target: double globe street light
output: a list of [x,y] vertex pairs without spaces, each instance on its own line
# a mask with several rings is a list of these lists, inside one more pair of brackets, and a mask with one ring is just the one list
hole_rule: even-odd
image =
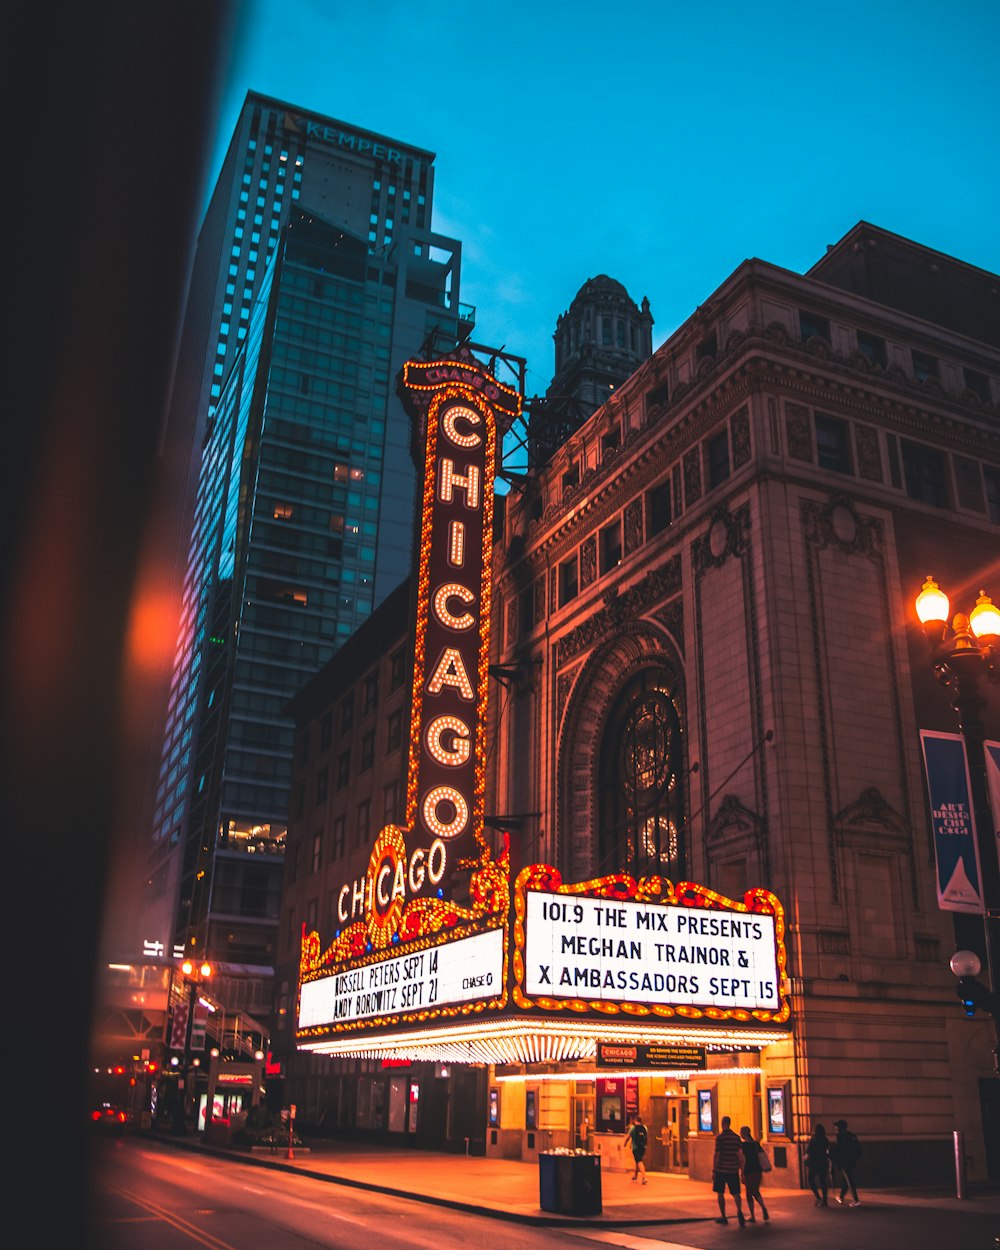
[[192,1058],[191,1051],[196,1004],[200,985],[211,977],[213,970],[210,963],[203,961],[200,965],[186,957],[179,967],[187,989],[187,1012],[182,1059],[181,1084],[178,1094],[175,1131],[183,1132],[185,1127],[186,1107],[189,1097],[194,1091],[188,1087],[193,1085],[192,1068],[200,1065],[200,1059]]
[[1000,849],[989,800],[983,712],[987,702],[982,692],[982,682],[1000,683],[1000,611],[983,589],[970,614],[956,613],[949,623],[950,599],[929,575],[915,601],[915,608],[931,653],[932,666],[939,681],[949,689],[966,750],[973,811],[973,826],[980,867],[988,989],[975,980],[982,964],[975,952],[960,950],[951,959],[951,969],[959,979],[958,993],[969,1016],[979,1007],[993,1016],[995,1030],[994,1065],[1000,1071],[1000,860],[997,853]]

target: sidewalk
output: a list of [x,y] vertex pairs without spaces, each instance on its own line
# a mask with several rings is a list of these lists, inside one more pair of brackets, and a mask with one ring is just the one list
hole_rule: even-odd
[[[259,1166],[296,1173],[331,1183],[351,1186],[492,1217],[544,1226],[579,1227],[617,1227],[706,1222],[718,1216],[717,1202],[708,1183],[674,1175],[651,1173],[645,1186],[631,1180],[631,1172],[601,1171],[602,1214],[573,1217],[540,1209],[539,1167],[536,1163],[432,1152],[387,1145],[375,1146],[347,1141],[309,1141],[307,1149],[295,1148],[291,1159],[286,1149],[250,1152],[205,1144],[192,1134],[185,1137],[155,1134],[156,1140]],[[864,1206],[900,1203],[955,1209],[960,1200],[943,1188],[938,1190],[861,1191]],[[784,1217],[813,1209],[813,1197],[806,1191],[764,1188],[765,1201],[776,1216]],[[977,1194],[960,1204],[1000,1215],[1000,1193]],[[733,1223],[731,1196],[726,1203]]]

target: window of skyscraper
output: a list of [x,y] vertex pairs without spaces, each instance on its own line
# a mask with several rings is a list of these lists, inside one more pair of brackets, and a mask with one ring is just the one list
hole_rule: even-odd
[[346,818],[344,814],[336,816],[333,822],[331,844],[331,859],[334,861],[338,860],[344,853],[345,847],[345,834]]
[[983,467],[987,511],[990,518],[994,523],[1000,524],[1000,470]]
[[404,648],[400,648],[391,656],[390,663],[390,691],[393,691],[401,686],[405,679],[405,652]]
[[986,375],[977,371],[966,368],[963,371],[964,388],[974,393],[982,402],[989,403],[991,399],[989,380]]
[[671,500],[669,480],[665,480],[646,494],[646,522],[648,535],[651,537],[661,532],[671,524]]
[[937,507],[948,507],[948,497],[944,455],[927,445],[901,440],[901,449],[907,494],[912,498]]
[[730,477],[730,460],[728,440],[728,432],[725,428],[708,440],[706,445],[707,455],[708,483],[710,488],[718,486]]
[[939,367],[937,358],[929,354],[913,349],[912,354],[912,360],[914,376],[919,382],[938,377]]
[[831,340],[829,320],[809,311],[799,311],[800,336],[803,342],[807,342],[810,338],[818,337],[830,342]]
[[563,562],[558,566],[559,590],[559,601],[560,607],[575,597],[578,592],[578,561],[575,554],[568,560]]
[[716,333],[713,331],[700,342],[696,348],[696,360],[698,361],[710,357],[714,358],[717,354],[718,350]]
[[618,566],[621,560],[622,552],[621,525],[620,519],[615,521],[601,530],[599,536],[600,572],[603,574]]
[[355,832],[355,845],[361,845],[368,841],[370,830],[370,800],[366,799],[358,803]]
[[374,710],[377,705],[378,699],[378,673],[376,672],[369,675],[366,679],[364,685],[364,714],[367,714]]
[[817,413],[815,419],[817,454],[817,461],[820,467],[830,471],[850,474],[852,470],[849,429],[847,422],[831,416]]
[[887,360],[886,344],[884,339],[874,334],[859,330],[857,334],[858,350],[874,364],[885,367]]

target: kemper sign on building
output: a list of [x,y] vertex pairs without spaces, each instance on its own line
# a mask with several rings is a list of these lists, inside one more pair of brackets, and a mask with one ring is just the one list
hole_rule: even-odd
[[524,867],[512,883],[508,840],[498,855],[484,833],[484,812],[493,492],[498,442],[520,411],[520,397],[466,352],[437,362],[407,362],[400,383],[424,450],[424,471],[414,630],[414,661],[405,825],[384,827],[374,842],[364,878],[343,885],[337,902],[341,926],[332,936],[303,932],[297,1024],[298,1047],[330,1054],[504,1062],[596,1056],[598,1042],[760,1045],[788,1034],[783,910],[774,895],[759,888],[734,901],[698,885],[615,873],[582,883],[565,883],[550,864]]

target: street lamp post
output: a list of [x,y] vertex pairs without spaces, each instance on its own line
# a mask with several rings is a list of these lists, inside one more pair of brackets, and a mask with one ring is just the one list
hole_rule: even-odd
[[183,1133],[185,1126],[186,1108],[190,1092],[189,1086],[192,1082],[192,1068],[199,1065],[192,1057],[191,1049],[195,1011],[200,984],[210,978],[213,970],[207,961],[197,965],[191,959],[185,959],[181,965],[181,970],[187,990],[187,1017],[185,1029],[181,1074],[182,1088],[178,1101],[177,1117],[175,1123],[175,1130]]
[[[929,575],[915,601],[915,607],[931,652],[933,669],[939,681],[949,689],[966,749],[973,811],[973,825],[979,862],[983,906],[984,940],[989,982],[988,1008],[994,1020],[994,1068],[1000,1070],[1000,865],[988,793],[983,712],[987,702],[982,693],[982,681],[1000,682],[1000,611],[983,590],[969,616],[959,613],[953,617],[949,636],[949,598]],[[962,961],[962,970],[952,969],[963,980],[969,977],[968,961]]]

